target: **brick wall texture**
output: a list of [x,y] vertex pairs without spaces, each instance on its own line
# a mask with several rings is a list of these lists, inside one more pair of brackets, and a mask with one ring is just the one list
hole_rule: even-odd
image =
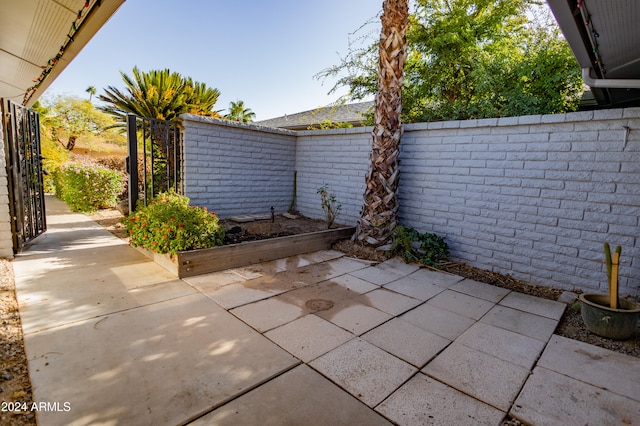
[[[602,245],[606,241],[623,247],[620,275],[621,294],[640,295],[640,108],[406,125],[401,144],[400,222],[423,232],[433,232],[445,237],[450,247],[452,259],[535,283],[567,289],[602,292],[607,288]],[[223,216],[248,213],[264,213],[273,205],[279,213],[288,209],[293,189],[293,171],[297,171],[296,209],[308,217],[323,218],[317,188],[326,184],[343,208],[337,222],[354,225],[359,216],[371,141],[370,128],[291,132],[185,116],[185,190],[195,204],[206,205]]]
[[6,163],[6,158],[2,126],[0,124],[0,258],[13,258],[13,246],[11,228],[8,191],[8,183]]
[[293,194],[293,176],[295,168],[296,142],[295,132],[281,131],[191,115],[183,115],[184,133],[184,150],[183,154],[184,168],[184,184],[185,195],[189,197],[194,205],[206,206],[221,217],[226,217],[244,214],[270,214],[270,207],[274,207],[276,213],[286,212],[291,202]]

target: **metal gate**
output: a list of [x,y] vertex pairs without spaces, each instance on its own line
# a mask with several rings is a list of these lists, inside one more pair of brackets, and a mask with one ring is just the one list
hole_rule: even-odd
[[3,99],[2,106],[3,128],[8,177],[10,214],[12,219],[13,249],[14,253],[20,252],[26,244],[46,231],[46,222],[40,137],[39,117],[38,113],[23,106]]
[[128,144],[127,171],[129,178],[128,188],[129,204],[130,211],[134,211],[139,201],[147,205],[150,200],[160,193],[172,190],[178,193],[182,193],[182,186],[181,169],[182,157],[181,134],[178,122],[138,117],[129,113],[127,117],[127,132]]

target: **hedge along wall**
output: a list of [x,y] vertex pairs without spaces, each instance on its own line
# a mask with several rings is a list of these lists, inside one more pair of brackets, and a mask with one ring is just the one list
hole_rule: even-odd
[[[403,224],[444,236],[450,245],[452,258],[482,268],[508,274],[534,283],[568,289],[578,288],[587,291],[607,291],[602,244],[606,241],[623,247],[620,283],[622,294],[640,295],[640,108],[478,120],[407,124],[401,144],[400,219]],[[371,127],[320,131],[286,132],[198,118],[197,122],[185,123],[185,134],[200,138],[198,154],[186,157],[188,194],[220,192],[209,183],[217,181],[217,171],[208,171],[209,164],[230,163],[240,154],[251,164],[253,152],[257,155],[285,146],[293,150],[286,167],[290,177],[294,168],[298,175],[296,208],[307,217],[323,218],[317,189],[326,183],[344,208],[338,222],[353,225],[359,216],[369,158]],[[258,198],[267,203],[261,193],[265,185],[247,183],[236,187],[224,200],[235,205],[233,214],[245,213]],[[268,171],[283,188],[283,212],[288,205],[292,182],[284,171]],[[234,181],[242,181],[258,168],[268,166],[259,162],[236,173]],[[189,189],[194,181],[205,185]],[[208,154],[207,149],[220,149],[225,150]],[[276,160],[269,167],[283,167]],[[198,170],[189,172],[190,163]],[[203,160],[213,155],[217,160]]]
[[184,149],[183,153],[184,169],[183,185],[185,193],[191,200],[192,205],[205,206],[222,217],[246,214],[270,214],[270,207],[274,206],[276,214],[286,212],[292,200],[296,142],[295,132],[268,128],[186,114],[181,116],[184,127],[183,131]]

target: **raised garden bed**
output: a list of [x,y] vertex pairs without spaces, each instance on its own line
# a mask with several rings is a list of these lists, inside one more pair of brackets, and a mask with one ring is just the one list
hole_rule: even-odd
[[181,278],[204,274],[291,256],[327,249],[334,243],[351,237],[355,231],[355,227],[340,227],[342,228],[328,229],[298,234],[238,243],[197,250],[179,252],[174,256],[159,254],[136,247],[141,252],[172,273]]

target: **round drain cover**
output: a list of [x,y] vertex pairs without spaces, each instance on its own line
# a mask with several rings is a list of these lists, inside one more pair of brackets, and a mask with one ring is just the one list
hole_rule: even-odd
[[305,304],[306,307],[312,310],[316,310],[318,311],[323,310],[327,310],[333,307],[334,306],[334,302],[330,300],[320,299],[309,299]]

